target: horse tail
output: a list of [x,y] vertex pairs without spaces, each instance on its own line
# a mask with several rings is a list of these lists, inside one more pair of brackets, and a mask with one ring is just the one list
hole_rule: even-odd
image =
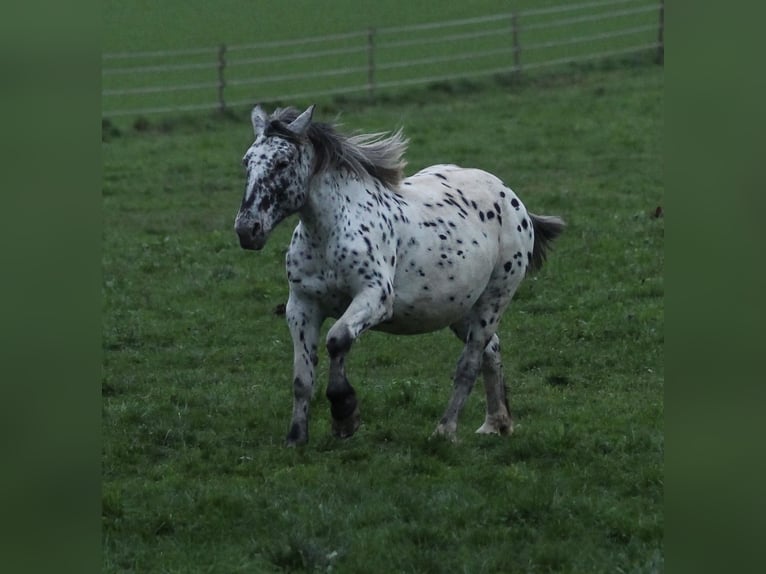
[[528,213],[532,223],[534,232],[534,244],[532,253],[531,270],[536,271],[540,269],[545,261],[548,252],[551,248],[553,240],[563,232],[566,224],[559,216],[541,216],[530,213]]

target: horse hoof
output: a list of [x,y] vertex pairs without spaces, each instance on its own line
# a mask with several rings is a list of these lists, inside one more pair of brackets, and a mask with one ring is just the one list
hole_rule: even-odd
[[430,438],[433,439],[442,439],[447,440],[452,443],[457,443],[457,438],[456,427],[448,426],[440,423],[432,434]]
[[513,430],[513,421],[506,418],[502,420],[485,421],[475,432],[478,434],[493,434],[506,436],[512,434]]
[[289,432],[285,440],[285,446],[290,447],[302,446],[308,443],[308,428],[303,428],[297,423],[293,423]]
[[290,448],[298,448],[296,447],[304,446],[309,441],[305,440],[297,441],[286,439],[285,443],[285,447]]
[[354,409],[351,415],[343,419],[332,419],[332,431],[334,436],[345,439],[351,437],[359,429],[361,422],[360,413],[358,407]]

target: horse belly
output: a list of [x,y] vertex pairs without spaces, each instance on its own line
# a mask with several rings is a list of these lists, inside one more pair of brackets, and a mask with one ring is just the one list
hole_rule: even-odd
[[393,317],[377,325],[374,329],[395,334],[416,334],[432,332],[445,328],[459,320],[465,315],[478,297],[478,294],[475,298],[471,297],[471,301],[465,298],[463,306],[453,303],[435,308],[433,301],[420,301],[411,303],[395,300]]
[[395,333],[422,333],[435,331],[448,326],[465,316],[484,291],[489,280],[492,269],[489,263],[478,258],[459,265],[434,266],[427,270],[405,264],[404,269],[398,269],[394,280],[394,307],[391,319],[379,325],[379,330]]

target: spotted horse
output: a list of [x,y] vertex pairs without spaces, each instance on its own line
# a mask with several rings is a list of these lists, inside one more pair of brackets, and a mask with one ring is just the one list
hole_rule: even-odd
[[565,229],[561,217],[530,214],[516,194],[499,179],[486,171],[436,164],[404,179],[406,141],[401,129],[391,134],[345,135],[335,125],[313,121],[314,105],[300,113],[293,108],[278,109],[269,115],[257,105],[250,116],[256,138],[243,157],[247,184],[234,226],[242,248],[260,251],[274,227],[292,213],[300,215],[285,259],[290,292],[285,312],[294,347],[293,401],[292,418],[286,440],[291,447],[309,441],[309,411],[315,383],[320,328],[325,318],[336,318],[325,339],[331,362],[326,395],[330,402],[333,434],[349,438],[361,426],[356,392],[347,379],[344,363],[354,341],[369,328],[397,334],[425,333],[448,327],[465,343],[455,371],[452,396],[433,434],[455,439],[459,415],[480,372],[486,389],[486,418],[477,433],[509,434],[514,429],[502,369],[497,325],[526,273],[541,268],[552,241]]

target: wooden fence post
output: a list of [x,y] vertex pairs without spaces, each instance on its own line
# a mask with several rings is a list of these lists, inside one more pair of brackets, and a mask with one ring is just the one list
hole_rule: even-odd
[[659,15],[658,36],[658,44],[656,60],[657,64],[664,64],[664,0],[661,0],[660,3]]
[[374,52],[375,46],[375,28],[373,27],[368,28],[367,41],[368,69],[368,76],[367,80],[368,94],[370,100],[374,99],[375,89],[375,56]]
[[511,15],[512,41],[513,41],[513,70],[515,74],[521,74],[521,48],[518,21],[518,13],[514,11]]
[[226,44],[221,44],[218,51],[218,96],[219,112],[226,112],[226,104],[224,96],[224,89],[226,84],[224,74],[224,70],[226,66],[225,54],[226,54]]

